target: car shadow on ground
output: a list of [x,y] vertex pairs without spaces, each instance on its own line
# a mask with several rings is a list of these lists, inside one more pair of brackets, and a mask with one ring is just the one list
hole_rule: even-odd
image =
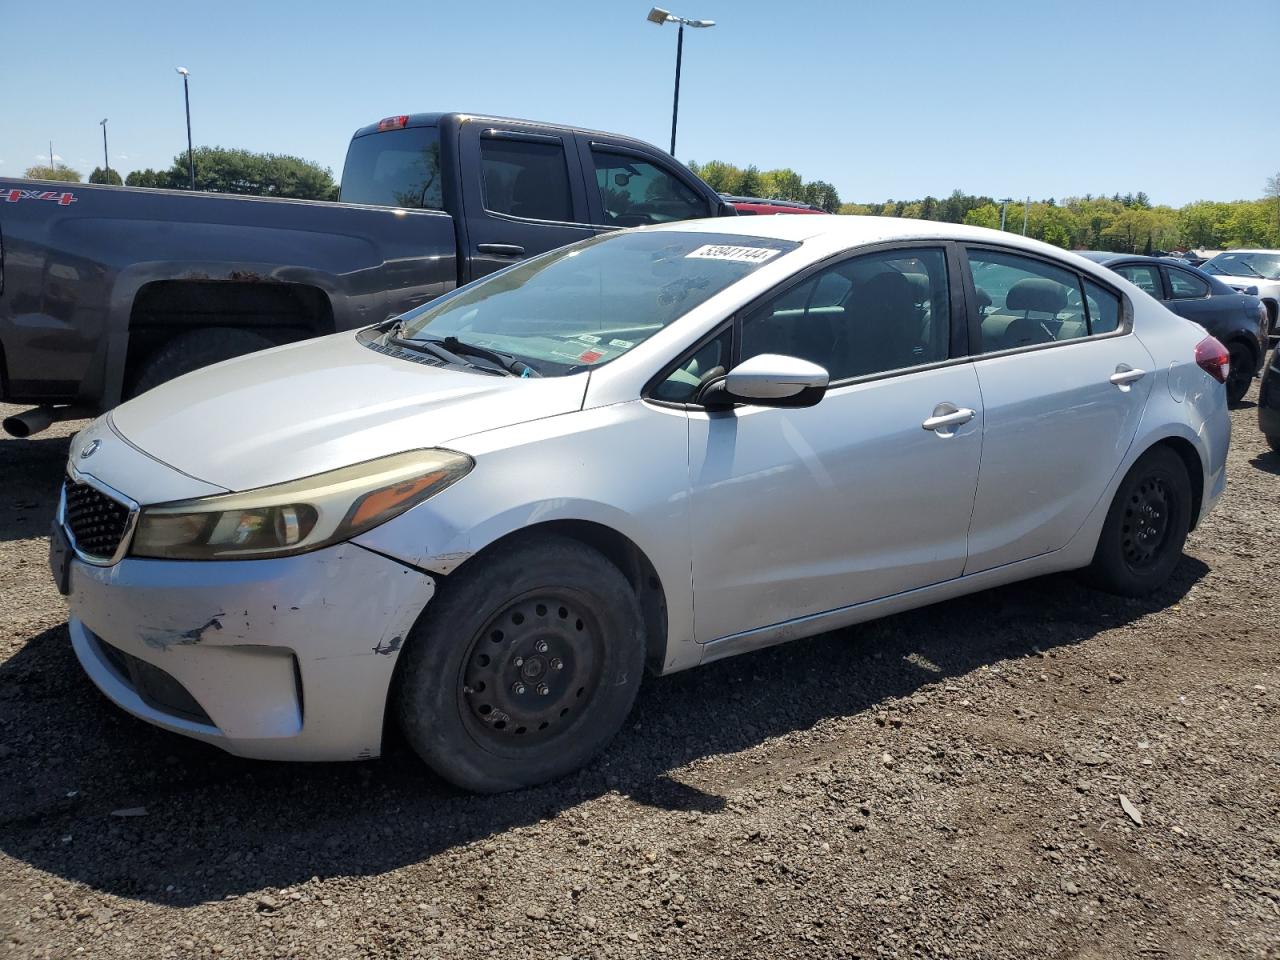
[[0,542],[27,539],[47,534],[55,512],[59,486],[65,467],[70,438],[54,436],[21,440],[7,439],[0,443],[0,532]]
[[1272,451],[1265,451],[1252,458],[1250,461],[1251,465],[1265,472],[1280,475],[1280,454]]
[[353,764],[292,764],[245,761],[133,720],[103,699],[79,670],[62,625],[33,636],[0,669],[0,851],[47,872],[116,895],[180,906],[304,882],[314,876],[374,875],[422,861],[451,848],[559,814],[612,791],[654,808],[719,815],[726,798],[697,786],[697,772],[681,769],[700,758],[736,753],[831,718],[857,716],[922,688],[993,664],[1076,643],[1175,603],[1208,571],[1200,561],[1184,557],[1167,588],[1141,602],[1092,593],[1069,576],[1041,578],[646,682],[628,724],[603,756],[582,772],[544,787],[498,796],[466,796],[433,778],[394,734],[382,760]]

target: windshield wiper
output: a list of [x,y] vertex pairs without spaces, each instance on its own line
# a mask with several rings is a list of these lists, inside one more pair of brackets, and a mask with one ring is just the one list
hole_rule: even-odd
[[445,350],[461,356],[468,356],[489,361],[500,366],[502,370],[511,375],[522,377],[540,377],[541,375],[535,368],[511,355],[498,352],[485,347],[464,342],[452,335],[441,339],[428,339],[423,341],[441,346]]
[[433,356],[446,362],[500,375],[510,375],[507,371],[494,369],[471,362],[441,346],[442,340],[418,340],[401,337],[404,325],[403,320],[386,334],[387,342],[404,349]]

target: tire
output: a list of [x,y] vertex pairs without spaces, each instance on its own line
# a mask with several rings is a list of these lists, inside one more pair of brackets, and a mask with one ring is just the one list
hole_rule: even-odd
[[1245,344],[1234,342],[1228,346],[1230,361],[1230,370],[1226,384],[1228,404],[1238,404],[1248,393],[1257,370],[1252,351]]
[[277,345],[271,339],[254,331],[231,328],[210,328],[192,331],[175,336],[153,353],[144,363],[126,391],[127,400],[181,375],[212,364]]
[[1280,435],[1267,435],[1266,440],[1271,450],[1280,455]]
[[453,574],[409,635],[393,697],[403,732],[415,752],[444,779],[471,792],[494,793],[527,787],[562,777],[584,766],[614,737],[630,711],[641,682],[645,655],[642,615],[634,592],[624,575],[599,552],[567,537],[542,536],[520,540]]
[[[1156,447],[1139,459],[1122,481],[1107,515],[1092,563],[1085,575],[1092,585],[1108,592],[1130,597],[1142,597],[1164,585],[1181,558],[1190,523],[1192,500],[1192,489],[1185,465],[1178,455],[1166,447]],[[1145,530],[1134,523],[1142,516],[1148,517]]]

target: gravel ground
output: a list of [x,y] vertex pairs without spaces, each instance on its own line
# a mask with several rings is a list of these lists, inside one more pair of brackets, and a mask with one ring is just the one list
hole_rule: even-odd
[[238,760],[132,720],[99,696],[77,668],[45,562],[47,525],[72,423],[32,441],[0,441],[0,957],[745,957],[1280,957],[1280,669],[1277,657],[1276,543],[1280,542],[1280,457],[1267,453],[1250,403],[1235,413],[1228,493],[1194,536],[1169,588],[1144,602],[1097,595],[1065,577],[1036,580],[647,683],[631,720],[605,757],[581,774],[544,788],[489,799],[457,794],[429,776],[399,741],[376,763],[291,766]]

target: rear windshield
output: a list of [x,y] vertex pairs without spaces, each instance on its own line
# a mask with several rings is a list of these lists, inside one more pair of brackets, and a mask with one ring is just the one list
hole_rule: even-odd
[[441,180],[439,130],[435,127],[411,127],[355,137],[350,144],[344,167],[339,200],[348,203],[436,209],[443,208]]
[[518,357],[543,375],[563,374],[606,363],[631,349],[764,264],[800,246],[789,241],[728,235],[666,231],[640,231],[600,235],[514,266],[405,314],[402,336],[411,339],[452,338]]

